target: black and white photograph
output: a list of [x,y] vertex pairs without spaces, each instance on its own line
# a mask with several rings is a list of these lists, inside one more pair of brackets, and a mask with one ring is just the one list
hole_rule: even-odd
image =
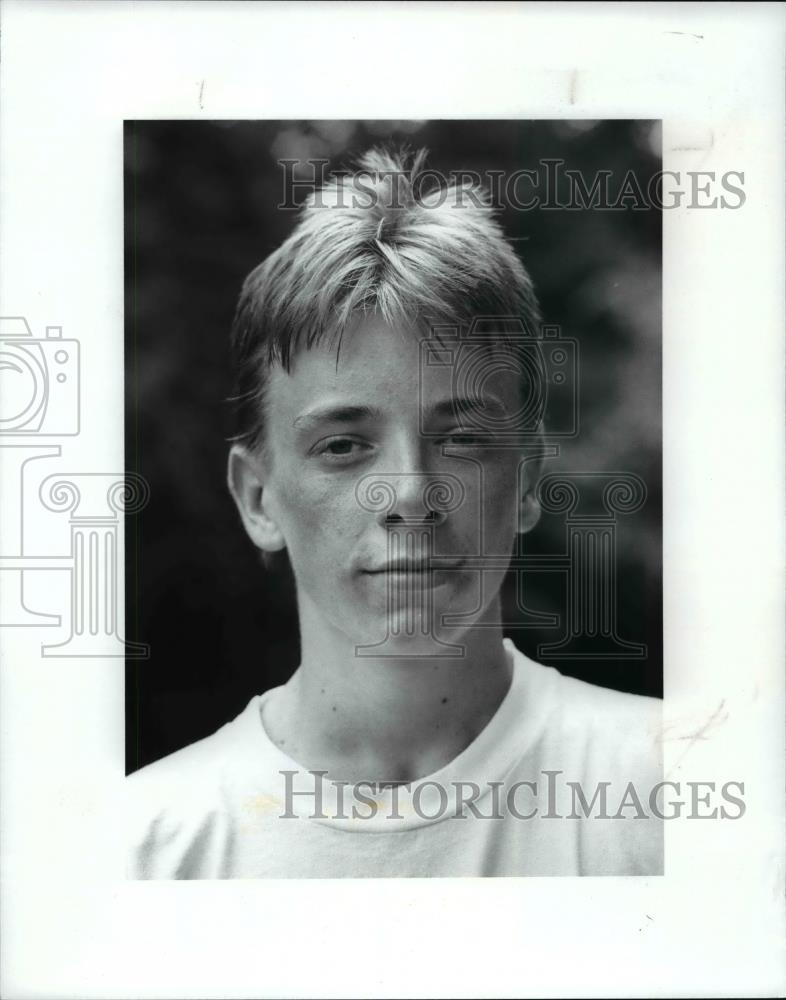
[[782,3],[290,3],[256,0],[0,0],[0,995],[11,1000],[252,1000],[258,998],[772,997],[786,992],[786,600],[785,292],[786,258],[786,11]]
[[349,877],[543,875],[658,875],[663,871],[662,821],[671,810],[660,767],[662,667],[661,568],[660,267],[662,202],[691,192],[664,192],[659,121],[325,121],[271,122],[130,122],[126,124],[126,455],[129,472],[149,485],[150,502],[126,520],[137,558],[126,566],[126,617],[151,655],[128,660],[127,729],[132,802],[130,872],[137,878]]

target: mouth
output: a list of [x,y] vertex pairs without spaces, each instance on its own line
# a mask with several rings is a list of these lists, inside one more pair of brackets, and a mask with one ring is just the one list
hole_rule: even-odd
[[364,569],[363,572],[368,575],[425,575],[444,570],[455,570],[462,567],[462,560],[441,559],[433,557],[417,561],[398,561],[371,568]]

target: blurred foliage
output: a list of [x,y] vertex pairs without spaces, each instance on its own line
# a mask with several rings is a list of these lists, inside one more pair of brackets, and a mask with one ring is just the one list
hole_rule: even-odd
[[[127,521],[127,637],[151,643],[151,660],[127,666],[128,770],[208,734],[241,709],[253,693],[284,682],[298,663],[297,620],[289,581],[265,571],[242,529],[225,486],[229,326],[243,277],[290,233],[296,213],[276,209],[284,197],[280,158],[327,158],[335,168],[380,141],[430,149],[429,166],[444,172],[534,169],[544,158],[559,158],[590,182],[597,171],[612,171],[612,192],[633,169],[643,189],[660,166],[657,122],[449,121],[419,122],[239,122],[145,121],[126,124],[126,465],[148,479],[153,496],[144,513]],[[661,693],[661,221],[658,210],[518,210],[506,206],[499,217],[534,279],[545,320],[580,342],[581,433],[545,471],[629,471],[646,481],[649,500],[639,513],[619,519],[619,619],[622,638],[648,644],[648,657],[641,661],[561,661],[558,668],[594,682],[641,693]],[[526,603],[541,611],[564,609],[566,587],[559,573],[529,575]],[[550,515],[525,540],[529,553],[560,552],[564,547],[564,517]],[[557,641],[559,629],[512,629],[513,641],[536,659],[538,643]],[[510,615],[515,614],[512,585],[504,589]]]

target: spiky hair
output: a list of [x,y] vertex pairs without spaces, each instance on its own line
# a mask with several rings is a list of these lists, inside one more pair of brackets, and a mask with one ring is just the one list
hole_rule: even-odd
[[242,288],[232,328],[232,351],[235,376],[236,438],[254,447],[261,442],[264,423],[263,407],[267,370],[276,363],[288,370],[294,353],[323,342],[337,343],[348,325],[363,316],[378,316],[391,325],[415,327],[426,333],[431,325],[444,324],[467,327],[476,316],[517,317],[531,330],[538,322],[538,308],[530,277],[500,227],[487,194],[481,187],[447,182],[424,170],[426,151],[372,149],[359,159],[354,172],[336,175],[304,201],[297,225],[288,239],[249,274]]

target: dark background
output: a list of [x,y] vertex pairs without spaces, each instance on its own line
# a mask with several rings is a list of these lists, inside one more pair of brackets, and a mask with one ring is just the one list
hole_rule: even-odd
[[[275,207],[284,199],[280,158],[329,158],[334,168],[376,143],[393,141],[430,149],[429,165],[441,171],[534,169],[544,157],[564,158],[566,168],[580,170],[589,186],[596,171],[612,170],[612,192],[632,169],[643,188],[660,166],[660,125],[647,121],[442,121],[420,122],[223,122],[157,121],[125,123],[126,348],[126,468],[147,478],[152,495],[147,508],[126,521],[126,638],[150,644],[150,659],[127,662],[127,768],[129,772],[210,733],[243,709],[252,695],[286,681],[299,662],[296,612],[289,578],[263,569],[225,487],[229,396],[228,333],[241,283],[248,272],[289,235],[297,215]],[[659,210],[517,210],[507,206],[500,218],[533,278],[545,319],[580,342],[581,431],[543,471],[628,471],[644,479],[649,497],[639,512],[618,517],[618,619],[621,638],[648,646],[645,659],[552,661],[537,652],[539,644],[559,641],[561,628],[509,628],[508,633],[526,654],[588,681],[637,693],[662,694],[661,505],[661,220]],[[532,610],[565,612],[565,579],[560,573],[528,573],[526,603]],[[565,515],[545,515],[525,543],[528,554],[564,551]],[[518,620],[512,578],[504,591],[507,619]]]

